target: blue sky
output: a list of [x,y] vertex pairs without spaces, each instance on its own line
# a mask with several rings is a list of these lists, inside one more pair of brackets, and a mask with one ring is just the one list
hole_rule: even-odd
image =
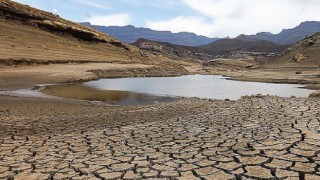
[[146,27],[157,30],[169,30],[173,32],[193,32],[199,35],[203,35],[211,37],[234,37],[243,34],[254,34],[258,32],[267,32],[277,33],[286,28],[291,28],[305,21],[315,20],[320,21],[320,13],[317,12],[320,5],[320,0],[15,0],[18,2],[47,11],[55,13],[66,19],[78,22],[88,21],[96,25],[102,25],[107,26],[116,25],[120,26],[127,25],[133,25],[137,27]]

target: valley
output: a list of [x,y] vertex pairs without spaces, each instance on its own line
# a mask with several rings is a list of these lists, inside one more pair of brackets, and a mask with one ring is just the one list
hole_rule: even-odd
[[[119,179],[218,179],[242,180],[257,179],[278,179],[317,180],[320,176],[319,132],[320,128],[320,60],[320,35],[317,29],[317,22],[306,22],[295,28],[276,34],[265,33],[249,36],[245,35],[234,38],[208,38],[189,33],[156,32],[150,29],[140,28],[151,33],[159,39],[132,36],[137,30],[129,25],[130,32],[119,32],[118,37],[128,36],[129,40],[124,42],[102,31],[104,27],[92,27],[87,23],[79,24],[62,18],[58,15],[8,0],[0,0],[0,179],[15,180],[89,179],[94,180]],[[311,95],[304,94],[299,97],[286,94],[289,88],[279,89],[276,95],[260,95],[259,88],[267,94],[283,84],[298,84],[308,89],[296,89],[295,85],[289,87],[303,93],[313,90]],[[139,90],[146,90],[147,86],[157,94],[169,84],[175,89],[166,89],[166,97],[156,97],[145,91],[134,94],[129,90],[134,87]],[[120,84],[124,88],[116,91],[100,88],[102,80],[108,85]],[[147,99],[148,103],[113,103],[130,97],[139,102]],[[196,93],[196,95],[174,96],[175,90]],[[38,96],[5,93],[4,92],[36,92]],[[254,95],[241,96],[243,88],[254,91]],[[230,97],[216,98],[229,91]],[[82,83],[93,84],[97,87],[82,86]],[[146,77],[163,77],[151,79],[141,82]],[[227,79],[213,81],[222,75]],[[251,82],[265,82],[278,84],[259,84]],[[246,86],[237,81],[249,81]],[[217,94],[212,94],[215,88],[220,89]],[[113,26],[114,33],[120,28]],[[89,7],[98,5],[85,3]],[[120,82],[126,78],[131,81]],[[113,91],[107,94],[103,91]]]

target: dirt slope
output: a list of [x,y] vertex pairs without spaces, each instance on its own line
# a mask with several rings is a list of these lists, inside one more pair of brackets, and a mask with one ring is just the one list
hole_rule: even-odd
[[7,0],[0,0],[0,64],[35,63],[58,62],[84,62],[88,61],[103,62],[107,62],[120,61],[125,62],[148,61],[150,57],[145,53],[140,52],[140,50],[132,46],[123,43],[107,35],[87,27],[65,20],[54,14],[46,12],[24,5]]
[[277,44],[267,41],[247,41],[239,39],[222,39],[214,42],[210,44],[203,46],[199,46],[205,50],[209,51],[211,55],[227,55],[231,52],[238,51],[261,52],[276,53],[280,53],[289,47],[286,45],[281,45]]
[[320,66],[320,33],[317,33],[312,36],[306,38],[287,50],[288,51],[273,64],[271,65],[275,65],[281,67],[290,67],[305,68],[303,67],[312,68],[319,68]]
[[159,42],[157,41],[140,38],[135,42],[131,44],[142,49],[152,52],[156,54],[160,54],[165,56],[169,56],[170,58],[177,59],[185,58],[187,59],[208,60],[212,59],[214,57],[211,55],[205,50],[198,47],[180,45],[164,42]]

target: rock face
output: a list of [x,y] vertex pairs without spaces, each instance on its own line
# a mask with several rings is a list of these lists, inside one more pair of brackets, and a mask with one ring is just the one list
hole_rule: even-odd
[[294,28],[290,29],[285,29],[281,32],[277,34],[274,34],[266,32],[258,33],[255,35],[241,35],[236,38],[238,39],[247,40],[251,41],[264,40],[270,41],[274,43],[281,44],[294,44],[304,39],[306,36],[310,36],[320,31],[320,22],[314,21],[308,21],[302,23],[298,26]]
[[140,38],[148,39],[162,42],[166,42],[174,44],[190,46],[198,46],[211,43],[219,39],[220,38],[210,38],[203,36],[199,36],[193,33],[183,32],[177,33],[173,33],[169,31],[158,31],[147,28],[137,28],[131,25],[127,26],[119,27],[121,26],[113,26],[107,27],[103,26],[91,25],[91,24],[87,22],[82,24],[108,34],[127,43],[132,43],[136,41]]

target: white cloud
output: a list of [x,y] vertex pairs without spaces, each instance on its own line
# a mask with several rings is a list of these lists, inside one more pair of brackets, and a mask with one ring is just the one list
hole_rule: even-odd
[[[316,20],[320,22],[320,15],[319,10],[320,4],[320,0],[180,0],[190,8],[196,11],[199,14],[195,16],[180,16],[164,21],[148,21],[147,26],[151,28],[159,30],[184,31],[191,31],[197,34],[213,37],[224,37],[229,36],[234,37],[240,34],[253,34],[264,31],[269,31],[276,34],[285,28],[291,28],[304,21]],[[210,20],[205,22],[204,18]]]
[[54,13],[58,13],[58,10],[57,9],[53,9],[53,11]]
[[168,21],[148,21],[146,25],[149,28],[157,30],[169,30],[176,33],[179,32],[195,32],[199,34],[202,34],[207,35],[211,33],[212,29],[212,28],[211,24],[206,23],[204,19],[205,18],[193,16],[180,16],[175,18]]
[[72,0],[74,1],[85,5],[90,6],[95,8],[108,10],[109,8],[109,7],[103,4],[100,4],[91,0],[92,1],[88,0]]
[[181,1],[179,0],[157,0],[159,1],[151,0],[116,0],[125,3],[131,6],[131,7],[134,6],[133,8],[138,7],[142,7],[140,6],[151,8],[155,8],[167,10],[174,10],[174,9],[177,5],[181,4]]
[[112,14],[114,15],[98,16],[92,16],[85,19],[86,22],[90,22],[91,24],[105,26],[122,26],[130,24],[131,18],[129,14]]

